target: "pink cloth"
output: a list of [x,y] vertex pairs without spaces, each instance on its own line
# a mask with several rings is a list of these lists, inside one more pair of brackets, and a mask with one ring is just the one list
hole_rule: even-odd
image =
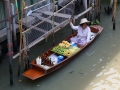
[[71,21],[70,25],[72,29],[77,30],[78,33],[77,36],[70,38],[71,42],[74,42],[84,46],[84,45],[90,41],[90,36],[91,32],[89,27],[88,26],[83,30],[81,26],[74,26]]

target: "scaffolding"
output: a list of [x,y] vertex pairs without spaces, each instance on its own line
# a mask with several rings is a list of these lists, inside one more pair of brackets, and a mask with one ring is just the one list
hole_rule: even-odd
[[[29,49],[34,46],[38,43],[46,38],[50,35],[52,34],[54,38],[54,33],[58,31],[62,28],[68,24],[71,17],[75,19],[77,19],[81,16],[91,11],[92,10],[93,12],[91,13],[94,13],[93,9],[94,10],[95,10],[99,11],[96,5],[89,5],[89,8],[84,11],[81,13],[75,16],[73,15],[74,13],[74,2],[76,1],[72,0],[64,5],[62,8],[56,11],[55,10],[55,4],[54,0],[43,0],[39,2],[29,6],[26,6],[24,9],[25,13],[24,11],[24,16],[25,16],[22,21],[22,25],[23,25],[25,30],[23,30],[22,34],[23,40],[24,38],[23,43],[24,47],[20,50],[21,51],[12,57],[15,58],[21,54],[19,53],[25,50]],[[94,4],[98,2],[100,0],[95,0]],[[99,3],[100,5],[100,2]],[[72,17],[73,16],[75,17]]]
[[[70,19],[73,12],[73,10],[74,0],[72,0],[72,1],[65,4],[65,6],[55,12],[55,4],[54,0],[43,0],[30,6],[24,8],[24,16],[25,16],[22,21],[22,25],[23,25],[25,30],[23,30],[22,35],[23,39],[23,43],[24,47],[20,50],[21,53],[24,49],[25,50],[29,49],[41,41],[46,38],[50,35],[52,34],[54,36],[55,31],[56,32],[65,26],[69,23],[69,19]],[[17,54],[12,58],[17,58],[15,57],[19,56],[19,53]]]

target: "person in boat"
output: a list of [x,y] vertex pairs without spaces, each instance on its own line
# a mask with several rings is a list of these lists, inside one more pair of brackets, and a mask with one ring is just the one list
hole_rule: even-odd
[[73,24],[73,20],[71,18],[70,23],[70,25],[73,30],[77,30],[78,34],[77,32],[77,36],[70,38],[70,41],[76,43],[80,46],[82,46],[80,47],[84,46],[88,44],[90,40],[90,36],[91,32],[90,27],[89,28],[88,23],[91,21],[89,21],[85,18],[81,19],[81,20],[78,26],[74,26]]

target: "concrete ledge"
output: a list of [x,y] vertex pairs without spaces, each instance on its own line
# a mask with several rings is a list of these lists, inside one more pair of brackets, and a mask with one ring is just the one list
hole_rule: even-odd
[[6,28],[5,28],[1,30],[0,31],[0,43],[7,39],[7,35]]
[[[6,28],[3,28],[5,29],[0,30],[0,43],[6,40],[7,39],[7,35]],[[30,22],[34,20],[35,18],[36,17],[28,16],[27,18],[27,22]],[[18,24],[15,24],[16,33],[20,32],[19,31],[18,26],[19,28]],[[26,18],[23,18],[23,22],[26,23]]]
[[[7,39],[7,35],[6,28],[5,28],[1,30],[0,31],[0,43],[6,40]],[[15,25],[16,31],[18,27],[18,24]],[[18,32],[17,30],[16,32]]]

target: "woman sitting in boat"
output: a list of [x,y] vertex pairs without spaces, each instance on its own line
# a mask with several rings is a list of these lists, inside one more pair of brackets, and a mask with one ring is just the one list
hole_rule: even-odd
[[78,34],[77,32],[77,36],[70,38],[71,42],[75,42],[76,43],[81,47],[82,47],[88,44],[90,40],[90,33],[91,35],[90,26],[89,28],[88,23],[91,22],[86,19],[87,18],[82,18],[84,19],[81,19],[80,24],[78,26],[74,26],[72,22],[73,21],[71,18],[70,23],[70,25],[73,30],[77,30]]

